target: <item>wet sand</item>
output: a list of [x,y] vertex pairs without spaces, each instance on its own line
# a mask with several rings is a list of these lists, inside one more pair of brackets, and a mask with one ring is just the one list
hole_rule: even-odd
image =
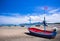
[[[2,26],[4,27],[0,27],[0,41],[60,41],[60,29],[59,27],[57,32],[58,32],[57,36],[53,39],[49,39],[40,37],[32,36],[25,33],[28,33],[28,29],[24,27],[20,27],[16,26],[17,27],[11,26],[13,27]],[[47,30],[52,30],[50,28],[53,28],[51,27],[49,28],[47,28]],[[40,29],[43,29],[43,27],[39,27],[41,28],[37,27]]]

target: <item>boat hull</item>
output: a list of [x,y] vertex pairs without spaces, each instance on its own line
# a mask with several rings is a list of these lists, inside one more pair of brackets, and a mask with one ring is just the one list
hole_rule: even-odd
[[55,38],[56,34],[56,32],[52,32],[49,34],[45,34],[45,32],[36,32],[29,29],[30,34],[41,37],[48,38]]

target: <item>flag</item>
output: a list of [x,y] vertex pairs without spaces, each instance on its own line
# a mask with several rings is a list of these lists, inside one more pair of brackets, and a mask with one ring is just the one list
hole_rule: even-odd
[[49,8],[46,6],[45,5],[44,10],[47,10]]

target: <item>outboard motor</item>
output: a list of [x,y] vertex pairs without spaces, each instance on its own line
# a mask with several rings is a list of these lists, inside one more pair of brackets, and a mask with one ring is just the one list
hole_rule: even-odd
[[57,31],[57,27],[54,27],[53,30],[55,33]]
[[56,29],[53,29],[54,32],[56,32]]

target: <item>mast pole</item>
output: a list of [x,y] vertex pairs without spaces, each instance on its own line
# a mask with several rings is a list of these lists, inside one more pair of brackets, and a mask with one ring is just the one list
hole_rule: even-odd
[[[31,24],[31,16],[29,20],[30,21],[30,24]],[[31,25],[30,26],[31,26]]]
[[44,31],[46,31],[46,27],[45,16],[44,18],[44,23],[43,21],[44,25]]
[[28,27],[31,27],[31,17],[29,15],[29,22],[30,26]]
[[[43,20],[44,26],[44,31],[46,31],[46,26],[45,15],[44,17],[44,22]],[[44,7],[44,14],[47,12],[45,12],[47,9],[47,7]]]

